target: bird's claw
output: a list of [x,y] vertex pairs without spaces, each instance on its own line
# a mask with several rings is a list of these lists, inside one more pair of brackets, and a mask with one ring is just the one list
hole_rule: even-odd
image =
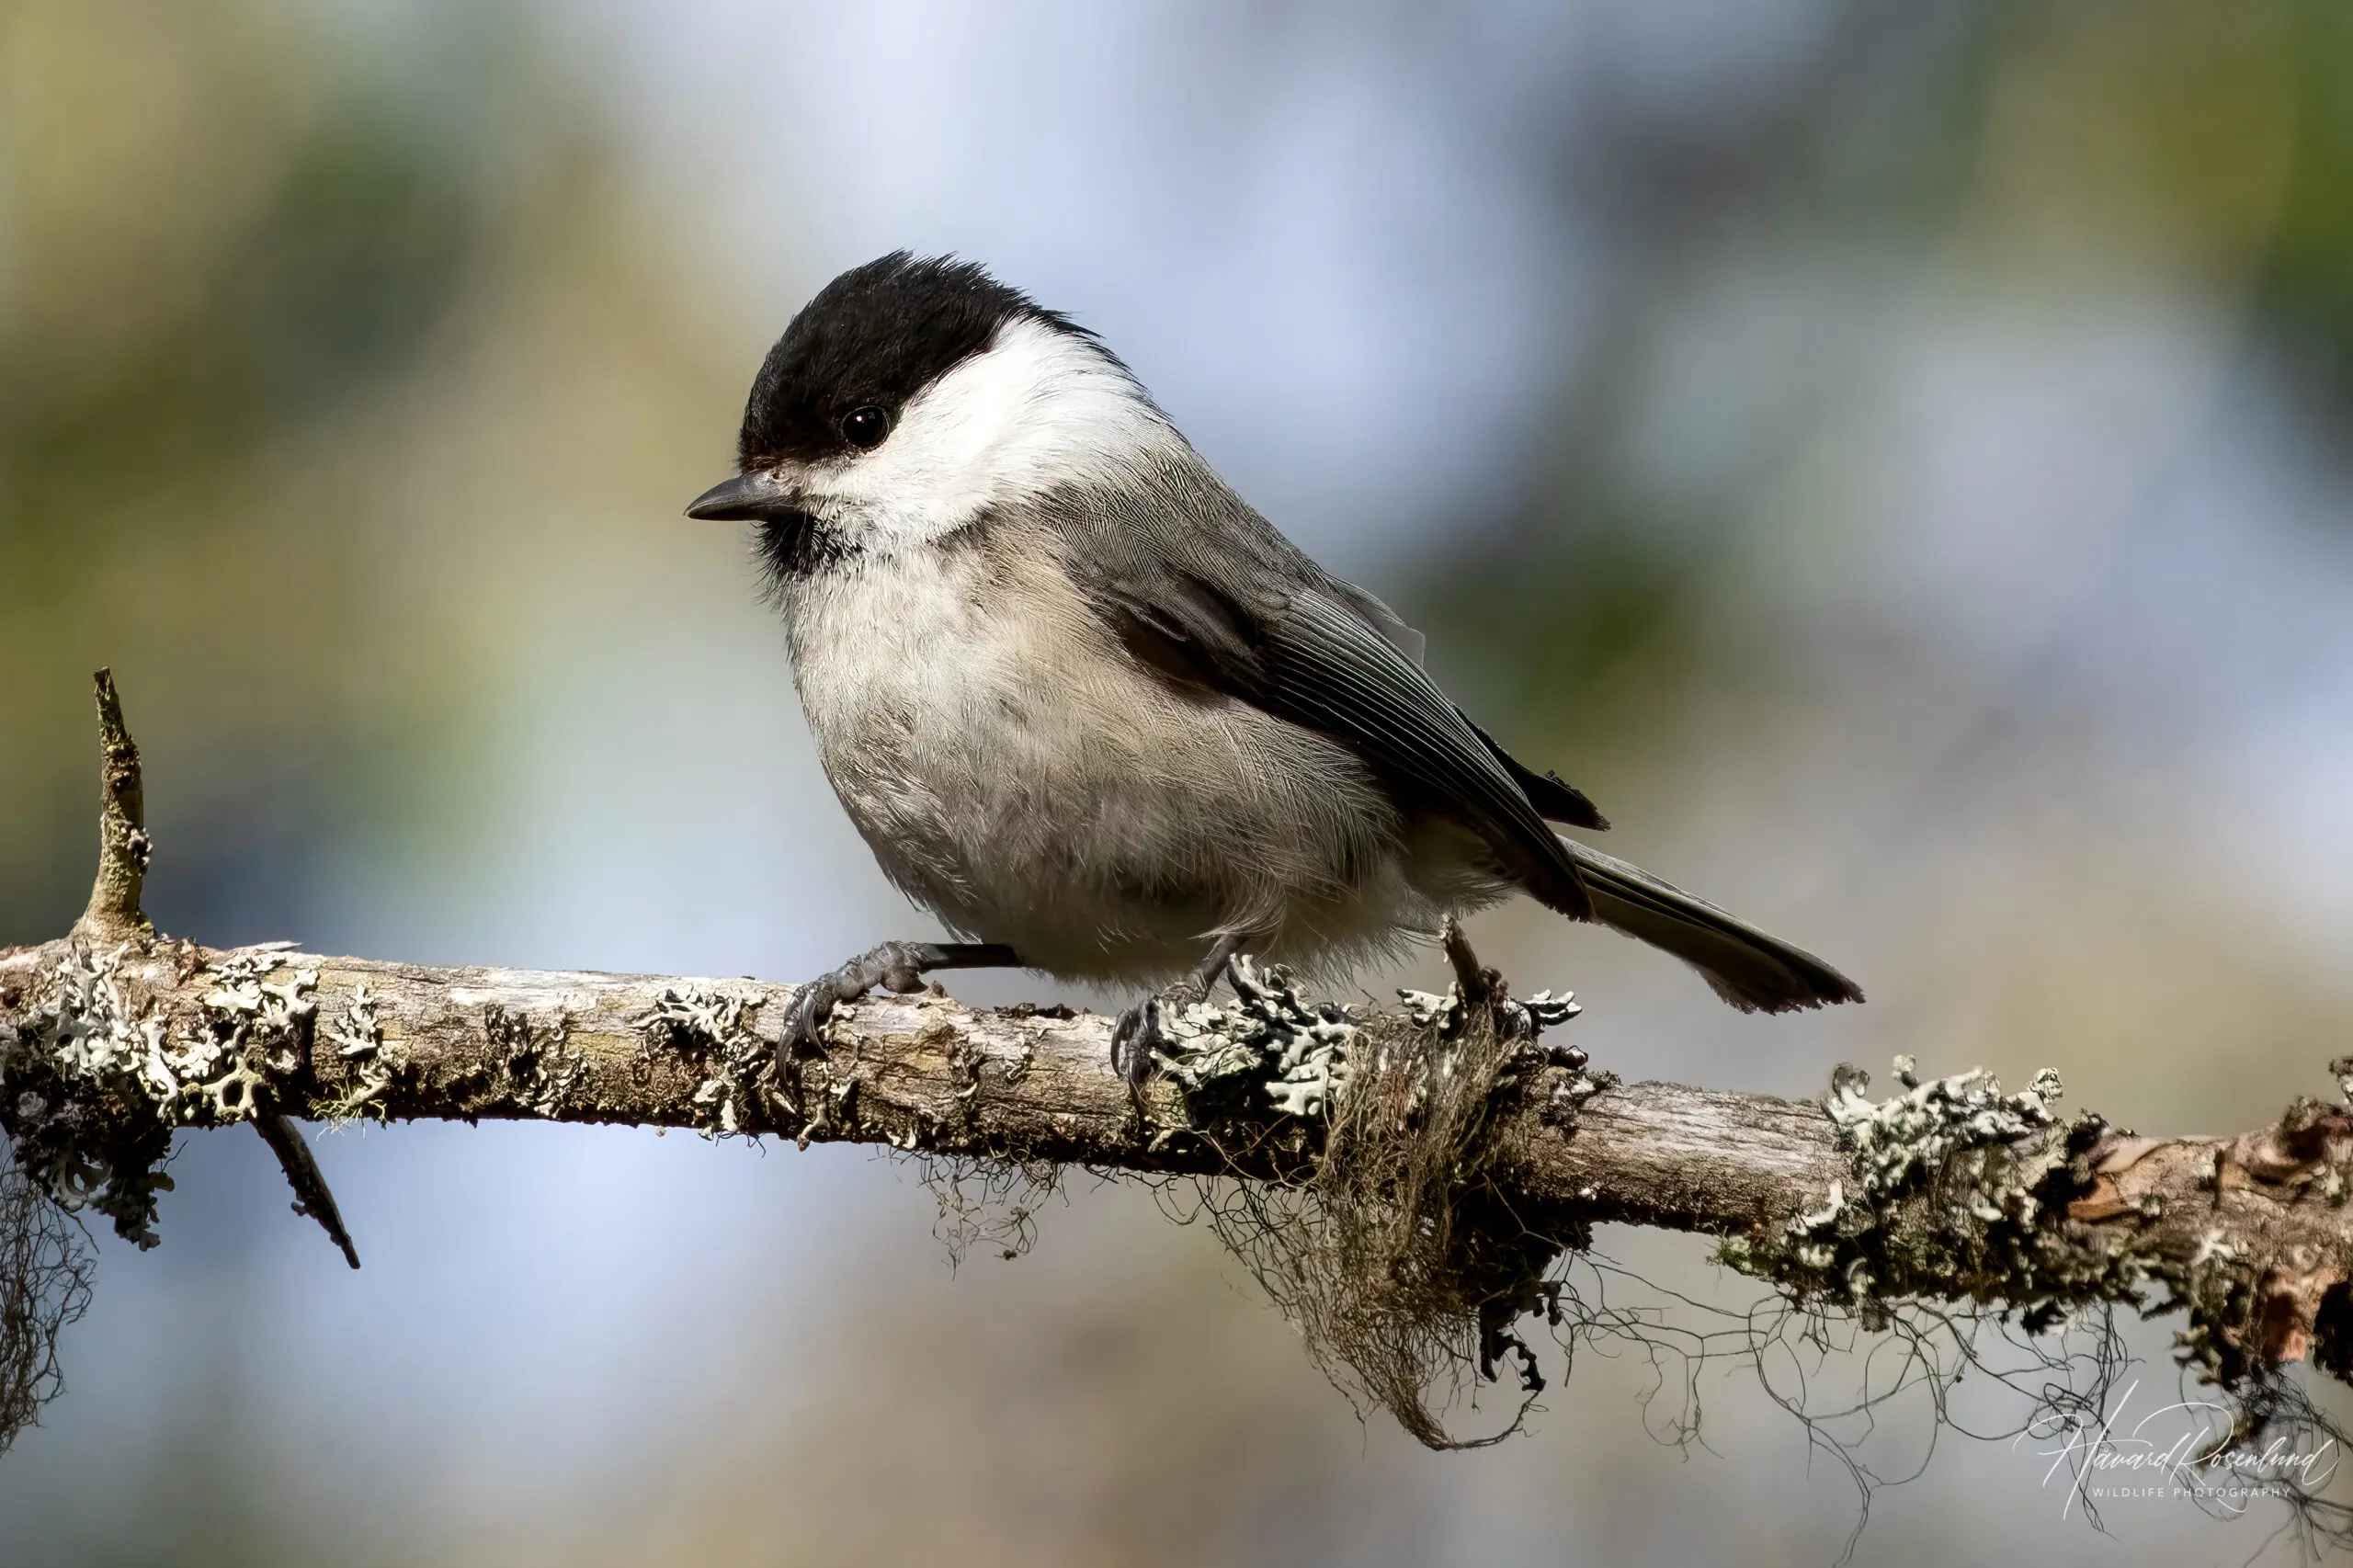
[[789,1047],[812,1051],[823,1050],[824,1027],[838,1006],[858,1000],[877,986],[903,995],[923,989],[925,970],[935,966],[938,951],[926,944],[888,941],[801,986],[787,1020],[784,1043]]
[[1141,1108],[1141,1086],[1153,1074],[1154,1051],[1169,1049],[1174,1043],[1160,1023],[1165,1008],[1204,1002],[1220,979],[1225,977],[1242,939],[1237,933],[1220,938],[1197,971],[1123,1012],[1115,1024],[1109,1044],[1113,1071],[1126,1080]]
[[1171,1043],[1161,1024],[1162,996],[1154,995],[1125,1010],[1115,1023],[1110,1040],[1110,1054],[1113,1070],[1133,1089],[1137,1089],[1152,1076],[1154,1051],[1165,1048]]
[[783,1042],[790,1050],[812,1051],[822,1050],[824,1028],[838,1002],[848,998],[836,994],[834,974],[827,974],[801,985],[788,1016]]

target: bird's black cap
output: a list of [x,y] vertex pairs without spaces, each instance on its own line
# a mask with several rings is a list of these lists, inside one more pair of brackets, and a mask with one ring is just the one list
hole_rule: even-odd
[[801,309],[767,356],[750,392],[739,442],[739,461],[746,469],[779,459],[813,460],[850,449],[840,430],[843,417],[858,407],[880,406],[895,423],[904,403],[964,359],[985,350],[1006,321],[1022,316],[1084,335],[1084,330],[994,278],[978,264],[949,257],[917,258],[901,250],[845,272],[829,283]]

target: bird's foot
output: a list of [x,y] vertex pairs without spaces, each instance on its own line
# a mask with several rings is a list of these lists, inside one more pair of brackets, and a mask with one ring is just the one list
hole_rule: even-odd
[[1146,1130],[1150,1119],[1143,1087],[1154,1070],[1154,1052],[1165,1052],[1174,1047],[1162,1021],[1165,1010],[1206,999],[1206,988],[1195,986],[1188,979],[1172,985],[1123,1011],[1113,1026],[1109,1048],[1112,1070],[1124,1081],[1138,1133]]
[[1011,949],[1000,944],[887,941],[801,987],[787,1021],[784,1038],[787,1048],[822,1050],[824,1027],[837,1006],[858,999],[878,985],[902,995],[922,989],[926,973],[949,968],[1019,967],[1019,960]]
[[1110,1040],[1110,1058],[1113,1070],[1133,1089],[1139,1088],[1153,1074],[1154,1053],[1171,1051],[1174,1043],[1162,1022],[1165,1011],[1205,1000],[1206,991],[1187,980],[1172,985],[1123,1011],[1115,1023]]
[[1110,1040],[1111,1066],[1136,1092],[1152,1074],[1154,1051],[1168,1051],[1174,1044],[1161,1022],[1165,1011],[1204,1002],[1220,979],[1224,978],[1243,939],[1237,933],[1221,937],[1194,972],[1124,1011],[1115,1024]]

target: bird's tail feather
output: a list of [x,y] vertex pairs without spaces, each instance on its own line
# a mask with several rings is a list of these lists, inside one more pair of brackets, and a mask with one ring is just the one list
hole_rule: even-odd
[[1864,1000],[1859,987],[1822,960],[1742,921],[1721,909],[1632,865],[1571,840],[1563,839],[1590,893],[1597,918],[1610,927],[1684,960],[1695,968],[1722,998],[1741,1010],[1778,1012]]

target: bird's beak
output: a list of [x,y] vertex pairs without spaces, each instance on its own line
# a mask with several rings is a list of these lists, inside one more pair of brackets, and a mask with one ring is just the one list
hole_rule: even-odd
[[799,495],[774,473],[764,470],[756,470],[714,486],[692,501],[684,515],[699,520],[763,520],[800,510]]

